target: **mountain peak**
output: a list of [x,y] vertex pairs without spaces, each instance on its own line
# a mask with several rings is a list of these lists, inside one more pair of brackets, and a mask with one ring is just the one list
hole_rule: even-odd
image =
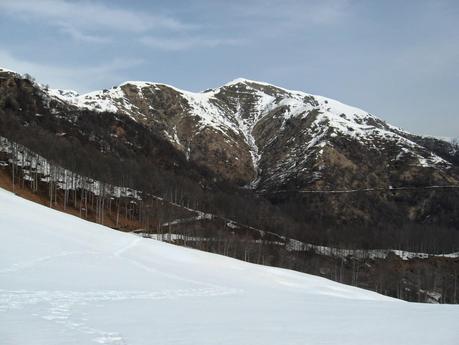
[[241,77],[240,77],[228,82],[219,88],[218,89],[224,88],[225,87],[229,87],[242,84],[244,85],[253,87],[254,85],[265,89],[270,88],[287,93],[296,94],[308,95],[308,94],[302,91],[291,90],[271,83],[269,83],[262,81],[253,80]]
[[228,179],[257,188],[273,188],[287,184],[293,179],[300,180],[302,185],[313,183],[321,173],[321,167],[326,160],[336,160],[338,155],[346,155],[335,164],[344,164],[345,158],[354,162],[357,151],[365,151],[368,156],[382,156],[389,165],[401,160],[409,162],[410,166],[446,169],[451,166],[450,156],[434,154],[418,137],[388,124],[367,112],[332,99],[303,92],[289,90],[266,83],[245,78],[237,78],[218,88],[201,92],[189,92],[164,83],[143,81],[127,81],[115,87],[80,95],[76,92],[42,88],[45,95],[60,102],[60,106],[69,105],[73,107],[124,115],[147,127],[157,127],[161,135],[189,159],[214,171]]
[[0,67],[0,72],[5,72],[18,73],[14,71],[3,67]]
[[264,85],[271,85],[265,82],[252,80],[246,78],[240,77],[237,78],[224,84],[224,86],[230,86],[232,85],[244,83],[244,84],[248,83]]

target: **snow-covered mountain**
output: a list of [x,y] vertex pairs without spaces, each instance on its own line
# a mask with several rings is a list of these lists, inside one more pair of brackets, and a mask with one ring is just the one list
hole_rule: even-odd
[[[68,109],[87,109],[99,112],[110,112],[125,116],[160,133],[190,160],[233,182],[260,190],[311,189],[350,189],[384,187],[416,184],[414,176],[429,174],[429,184],[442,185],[458,183],[457,173],[451,174],[451,169],[459,164],[459,152],[451,144],[441,140],[414,135],[388,124],[372,114],[329,98],[286,89],[262,82],[239,78],[217,88],[197,93],[186,91],[161,83],[129,81],[112,88],[80,95],[74,91],[65,91],[40,87],[48,99],[50,107],[57,107],[64,112]],[[337,169],[341,175],[336,176]]]
[[[166,84],[130,81],[113,88],[81,95],[59,90],[48,90],[51,97],[80,108],[124,114],[138,122],[160,130],[167,139],[189,159],[214,171],[235,182],[260,189],[311,188],[350,188],[379,187],[397,184],[399,177],[393,178],[383,171],[399,169],[404,164],[403,175],[411,175],[414,171],[429,169],[446,172],[453,166],[456,152],[439,152],[422,144],[423,137],[414,135],[390,125],[366,111],[346,105],[333,99],[290,90],[264,83],[240,78],[217,88],[198,93],[181,90]],[[332,169],[345,170],[343,181],[330,176]],[[435,183],[444,184],[458,181],[444,177],[436,179]],[[362,173],[362,177],[356,178],[357,167]],[[349,175],[353,175],[351,184]]]
[[[387,257],[381,265],[371,262],[347,263],[338,275],[337,268],[341,263],[272,247],[258,246],[259,234],[273,234],[321,246],[344,248],[403,249],[416,252],[441,253],[457,251],[459,215],[459,152],[457,144],[404,132],[363,111],[332,100],[259,82],[239,79],[215,89],[192,93],[159,83],[129,82],[108,90],[82,95],[72,91],[52,90],[28,77],[9,71],[0,71],[0,135],[9,143],[0,155],[1,183],[6,187],[15,182],[30,189],[49,202],[65,206],[71,193],[73,206],[82,214],[82,205],[94,180],[100,181],[99,186],[114,185],[138,191],[145,196],[139,203],[137,213],[129,207],[128,200],[116,200],[124,205],[124,217],[130,222],[121,224],[123,229],[132,230],[190,216],[157,202],[151,204],[150,195],[207,213],[217,214],[221,221],[200,220],[182,225],[184,233],[192,232],[197,236],[238,238],[238,249],[231,254],[226,247],[215,246],[217,252],[271,265],[303,270],[414,301],[428,300],[427,295],[436,294],[435,300],[450,303],[456,302],[454,280],[442,278],[454,276],[454,260],[420,260],[408,268]],[[83,190],[72,182],[72,192],[67,192],[65,172],[73,176],[83,176]],[[92,205],[84,216],[100,221],[100,206],[92,197]],[[37,173],[36,157],[43,157],[53,168],[41,175]],[[232,221],[245,226],[237,231],[231,227]],[[364,267],[359,276],[355,278],[355,267]],[[118,227],[118,220],[110,219],[112,225]],[[104,207],[112,210],[112,200]],[[30,153],[24,156],[19,146]],[[252,239],[255,246],[246,248]]]
[[[138,167],[135,188],[164,182],[150,174],[163,174],[160,166],[183,176],[166,184],[192,190],[191,195],[196,195],[195,187],[207,190],[215,181],[237,189],[243,185],[264,197],[300,222],[314,222],[366,226],[386,223],[388,213],[398,228],[403,222],[438,223],[456,229],[458,213],[451,206],[457,198],[452,189],[423,189],[433,187],[459,187],[459,150],[456,144],[434,138],[411,134],[389,124],[367,112],[331,99],[245,79],[237,79],[217,88],[195,93],[159,83],[131,81],[112,88],[79,96],[75,91],[53,90],[11,71],[0,71],[0,107],[10,114],[2,134],[12,139],[6,127],[30,126],[22,131],[50,137],[64,136],[62,145],[78,148],[81,157],[93,149],[103,158],[125,164],[105,175],[116,175],[123,181],[122,170],[132,175],[132,168]],[[302,197],[301,192],[355,192],[352,203],[342,198]],[[111,163],[86,169],[85,174],[98,172],[100,179]],[[136,164],[128,164],[127,160],[150,164],[145,172]],[[55,154],[53,149],[43,147],[41,152],[44,157]],[[56,160],[66,161],[64,165],[75,166],[68,158],[57,155]],[[182,184],[184,175],[193,176],[191,181]],[[411,191],[401,196],[394,190]],[[34,146],[44,141],[38,137]]]
[[0,188],[0,337],[5,345],[28,344],[213,344],[365,344],[457,344],[459,340],[457,329],[459,306],[415,304],[393,299],[368,291],[340,284],[318,277],[287,270],[251,264],[221,256],[176,246],[109,229],[28,201]]

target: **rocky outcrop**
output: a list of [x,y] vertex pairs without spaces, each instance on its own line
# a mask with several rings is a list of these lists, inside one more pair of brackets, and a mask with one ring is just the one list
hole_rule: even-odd
[[211,170],[232,182],[265,191],[276,191],[288,189],[350,189],[397,186],[403,185],[450,184],[458,183],[458,151],[448,142],[414,135],[388,124],[369,113],[328,98],[285,89],[264,83],[241,79],[237,79],[221,87],[200,93],[187,92],[164,84],[141,82],[127,82],[117,87],[80,96],[51,90],[49,95],[71,105],[98,111],[110,111],[128,116],[138,122],[157,130],[189,159]]
[[[299,233],[306,225],[319,229],[326,227],[332,232],[342,231],[343,226],[364,228],[389,227],[393,233],[406,222],[441,224],[457,229],[459,200],[453,189],[428,189],[432,187],[459,186],[459,152],[457,145],[441,140],[414,135],[389,124],[369,113],[328,98],[282,88],[261,82],[238,79],[217,88],[198,93],[181,90],[166,84],[129,81],[110,89],[79,95],[75,92],[49,89],[10,71],[0,71],[0,105],[11,110],[25,125],[34,124],[41,128],[45,126],[60,135],[66,129],[69,137],[82,136],[87,144],[104,154],[112,149],[115,156],[122,157],[125,149],[134,150],[129,156],[131,160],[146,162],[151,166],[158,167],[158,157],[169,170],[180,171],[192,166],[201,181],[223,181],[236,190],[242,187],[255,198],[259,197],[281,209],[286,217],[297,222],[291,226]],[[352,193],[347,196],[337,193]]]

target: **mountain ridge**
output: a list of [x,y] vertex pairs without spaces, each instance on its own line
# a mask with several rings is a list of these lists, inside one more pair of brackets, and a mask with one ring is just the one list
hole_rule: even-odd
[[[295,158],[287,164],[302,164],[314,154],[320,155],[333,137],[345,137],[361,141],[366,145],[371,145],[373,149],[378,150],[378,141],[384,140],[394,142],[403,148],[398,152],[398,157],[407,154],[418,160],[418,165],[425,167],[452,165],[448,161],[429,150],[425,150],[409,137],[414,135],[392,125],[363,110],[322,96],[312,95],[304,92],[288,90],[262,82],[257,82],[243,78],[238,78],[215,89],[199,93],[185,91],[163,83],[137,82],[125,82],[110,90],[98,91],[79,96],[76,100],[63,99],[74,105],[97,111],[108,111],[126,114],[138,122],[155,121],[154,103],[149,104],[149,109],[140,109],[138,97],[147,99],[155,96],[144,95],[149,92],[172,92],[179,103],[186,117],[197,119],[192,125],[196,127],[191,136],[196,136],[199,132],[207,130],[223,134],[223,140],[242,141],[235,153],[245,151],[245,166],[249,165],[244,183],[257,188],[260,176],[260,170],[269,171],[271,167],[262,167],[263,151],[270,151],[269,146],[284,132],[287,121],[311,120],[308,126],[309,136],[303,139],[302,147],[293,144],[291,150],[300,152],[299,157]],[[189,156],[193,154],[193,148],[185,139],[190,136],[175,125],[165,130],[165,136],[174,144]],[[278,172],[274,171],[268,179],[283,179]],[[219,150],[232,150],[228,146],[220,143]],[[275,121],[279,122],[277,128],[269,129]],[[288,170],[284,163],[280,170]],[[153,110],[153,115],[148,115],[148,110]],[[287,141],[283,145],[287,146],[293,143]],[[267,139],[262,137],[269,132]]]
[[[397,165],[399,161],[409,162],[404,170],[428,168],[441,172],[448,171],[455,163],[457,152],[443,147],[440,155],[433,146],[446,146],[445,142],[435,143],[435,139],[415,135],[391,125],[370,113],[326,97],[314,95],[244,78],[237,78],[219,87],[201,92],[189,92],[164,83],[137,81],[127,81],[111,88],[79,95],[74,92],[47,88],[37,83],[50,101],[60,102],[63,106],[124,115],[141,124],[156,130],[188,159],[205,167],[242,186],[262,190],[273,190],[299,188],[349,189],[400,185],[399,177],[393,178],[382,171],[374,178],[377,182],[349,178],[338,183],[322,178],[329,173],[323,171],[324,167],[334,166],[338,169],[351,170],[349,174],[355,175],[356,167],[360,162],[377,158],[388,166]],[[436,184],[457,182],[456,178],[440,181],[437,177]],[[429,147],[423,144],[428,141]]]

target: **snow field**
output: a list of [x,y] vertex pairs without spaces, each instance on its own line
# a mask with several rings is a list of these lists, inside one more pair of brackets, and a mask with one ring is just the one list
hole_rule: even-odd
[[416,304],[396,300],[368,291],[340,284],[318,277],[287,270],[256,265],[217,255],[177,246],[116,231],[33,203],[0,189],[0,342],[5,345],[28,344],[198,344],[298,344],[459,344],[458,324],[459,306]]

